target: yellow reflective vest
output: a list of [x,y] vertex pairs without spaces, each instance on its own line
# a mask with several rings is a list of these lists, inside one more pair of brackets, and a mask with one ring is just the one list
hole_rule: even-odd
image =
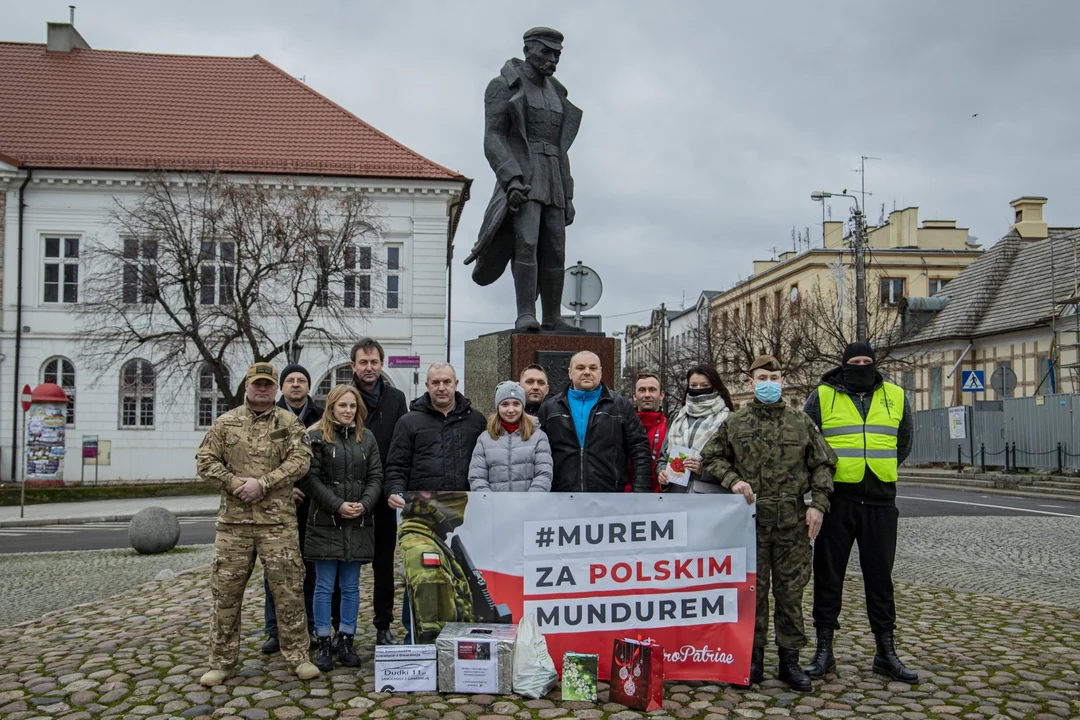
[[902,387],[886,382],[874,392],[865,421],[849,395],[824,384],[818,387],[822,425],[822,433],[839,459],[833,481],[840,483],[857,483],[862,481],[868,466],[881,482],[896,482],[898,477],[897,439],[904,410],[904,392]]

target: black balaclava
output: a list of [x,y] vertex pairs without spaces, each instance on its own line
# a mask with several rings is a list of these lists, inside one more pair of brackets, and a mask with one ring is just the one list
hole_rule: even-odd
[[868,342],[854,342],[847,346],[842,357],[842,375],[845,387],[851,391],[861,393],[871,392],[876,384],[878,375],[876,363],[868,365],[850,365],[849,361],[853,358],[863,356],[875,358],[875,352]]

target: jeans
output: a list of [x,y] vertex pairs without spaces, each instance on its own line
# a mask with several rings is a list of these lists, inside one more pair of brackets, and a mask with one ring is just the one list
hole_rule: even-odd
[[359,578],[361,563],[332,560],[316,560],[315,564],[316,574],[316,584],[313,603],[316,635],[320,637],[329,637],[332,631],[331,616],[331,600],[336,582],[341,588],[341,615],[338,627],[339,632],[349,635],[355,634],[359,607]]

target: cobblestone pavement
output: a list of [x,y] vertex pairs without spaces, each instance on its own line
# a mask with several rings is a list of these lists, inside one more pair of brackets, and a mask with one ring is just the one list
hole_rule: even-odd
[[[1036,600],[1080,609],[1080,518],[1032,517],[927,517],[900,519],[894,578],[903,578],[975,593]],[[849,571],[858,572],[858,552],[853,551]]]
[[161,570],[169,569],[175,572],[206,565],[212,560],[212,546],[179,547],[170,553],[159,555],[140,555],[132,549],[47,553],[0,554],[0,627],[38,617],[49,611],[106,598],[154,579]]
[[[860,578],[849,576],[837,644],[838,674],[816,682],[813,694],[796,694],[774,679],[775,653],[768,650],[766,682],[749,690],[709,683],[666,683],[664,710],[652,714],[658,718],[879,718],[883,720],[1049,718],[1080,717],[1080,615],[1075,608],[1030,600],[1070,600],[1059,595],[1068,577],[1077,585],[1077,522],[1055,518],[902,519],[897,568],[897,587],[901,655],[925,680],[915,687],[885,681],[868,670],[875,646],[867,627]],[[516,696],[409,695],[374,692],[369,572],[362,573],[361,620],[357,638],[365,665],[358,670],[339,668],[311,683],[296,682],[280,657],[261,655],[261,582],[257,573],[250,584],[243,617],[242,666],[238,676],[211,690],[196,684],[206,665],[206,626],[210,604],[207,569],[200,568],[169,580],[149,583],[119,595],[0,630],[0,719],[129,717],[140,718],[206,717],[281,720],[305,717],[429,718],[503,720],[534,718],[629,719],[645,716],[608,701],[604,683],[598,704],[560,701],[558,688],[545,699],[529,701]],[[100,593],[109,586],[90,577],[150,558],[122,559],[123,553],[87,552],[51,556],[58,569],[37,567],[28,571],[56,579],[73,574]],[[959,586],[987,583],[979,595],[923,584],[934,581]],[[135,586],[135,576],[114,575],[114,589]],[[179,556],[159,556],[162,566],[177,569]],[[183,557],[201,565],[209,557],[187,552]],[[12,566],[0,560],[0,577],[9,578]],[[44,584],[36,592],[56,595],[57,587]]]

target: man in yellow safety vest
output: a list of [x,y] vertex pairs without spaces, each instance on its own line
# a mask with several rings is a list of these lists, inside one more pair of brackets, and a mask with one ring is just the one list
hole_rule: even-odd
[[815,543],[813,564],[814,580],[813,620],[817,633],[817,650],[806,672],[812,677],[822,677],[837,667],[832,648],[834,632],[838,629],[844,579],[853,543],[858,543],[870,625],[877,641],[872,671],[909,684],[918,683],[918,675],[904,665],[896,653],[894,635],[896,619],[892,577],[899,514],[895,502],[898,467],[910,452],[913,432],[913,415],[902,388],[883,379],[876,366],[873,348],[866,342],[855,342],[845,348],[841,366],[823,376],[821,385],[810,394],[804,409],[822,431],[838,458],[830,509]]

